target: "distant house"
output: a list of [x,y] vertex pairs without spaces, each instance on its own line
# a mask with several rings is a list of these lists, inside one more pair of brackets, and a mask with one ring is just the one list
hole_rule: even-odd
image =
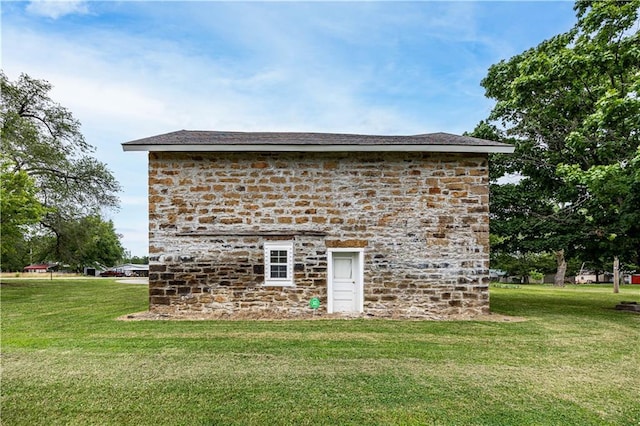
[[596,273],[591,271],[585,271],[580,273],[575,276],[575,284],[587,284],[596,283],[613,282],[613,273],[608,272],[604,272],[600,274],[596,275]]
[[502,270],[494,269],[490,269],[489,272],[489,276],[491,281],[499,281],[508,274],[506,272]]
[[50,265],[46,264],[33,264],[23,268],[23,271],[29,273],[45,273],[49,271]]
[[295,316],[309,314],[320,300],[316,313],[419,318],[485,313],[489,310],[489,200],[488,153],[513,153],[513,146],[475,138],[441,133],[406,136],[383,136],[305,133],[252,133],[185,130],[124,143],[124,151],[149,151],[149,310],[156,312],[195,312],[216,315]]

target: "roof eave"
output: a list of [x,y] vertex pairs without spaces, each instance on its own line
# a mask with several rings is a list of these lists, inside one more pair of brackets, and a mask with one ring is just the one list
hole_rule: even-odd
[[123,144],[123,150],[127,152],[134,151],[163,152],[437,152],[460,153],[503,153],[508,154],[514,152],[515,147],[510,145],[442,145],[437,144],[429,145],[408,144],[388,145],[307,145],[279,144],[184,144],[167,145],[145,144]]

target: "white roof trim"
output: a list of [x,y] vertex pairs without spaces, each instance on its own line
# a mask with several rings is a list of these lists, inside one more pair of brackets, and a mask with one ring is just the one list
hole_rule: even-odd
[[275,144],[221,144],[183,145],[177,144],[175,145],[123,145],[123,151],[190,152],[437,152],[460,153],[513,153],[516,147],[509,145],[494,146],[488,145],[410,145],[324,145],[297,145]]

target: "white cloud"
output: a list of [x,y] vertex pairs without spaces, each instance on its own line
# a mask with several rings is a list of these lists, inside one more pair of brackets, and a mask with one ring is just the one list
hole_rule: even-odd
[[89,11],[87,2],[83,0],[33,0],[26,6],[26,11],[33,14],[46,17],[53,19],[57,19],[63,16],[73,14],[87,14]]
[[120,196],[122,205],[131,206],[144,206],[146,207],[148,202],[148,198],[145,196],[137,196],[125,195],[121,197]]
[[[56,99],[75,113],[83,123],[106,121],[117,124],[133,138],[182,128],[193,129],[334,131],[373,133],[419,133],[449,129],[436,128],[433,119],[414,108],[409,110],[398,102],[370,101],[377,96],[417,96],[443,97],[449,89],[439,84],[423,66],[406,67],[406,58],[385,57],[382,52],[395,52],[393,33],[404,23],[414,28],[420,27],[418,20],[405,13],[384,15],[376,4],[344,9],[349,16],[342,17],[335,11],[328,13],[324,5],[319,5],[322,17],[313,17],[306,4],[287,9],[283,16],[274,13],[270,5],[225,4],[223,8],[231,8],[235,24],[219,28],[219,22],[230,21],[224,16],[204,23],[207,13],[200,13],[198,25],[210,25],[209,37],[223,36],[224,41],[231,39],[238,52],[229,57],[214,42],[204,49],[195,49],[177,38],[158,39],[145,32],[128,33],[89,28],[78,38],[13,28],[19,33],[7,38],[21,39],[20,50],[29,54],[5,52],[13,68],[52,82]],[[443,7],[447,16],[429,15],[426,27],[440,28],[447,23],[468,24],[468,7]],[[382,54],[374,58],[363,52],[373,47]],[[353,47],[353,59],[344,48],[344,43]],[[356,12],[365,11],[365,18],[357,19]],[[309,16],[300,22],[298,12]],[[376,28],[388,28],[383,31],[376,33]]]
[[116,233],[121,234],[123,239],[121,241],[124,248],[130,251],[132,255],[143,256],[147,255],[148,251],[148,232],[146,229],[147,225],[146,216],[145,220],[140,223],[140,228],[124,227],[116,227]]

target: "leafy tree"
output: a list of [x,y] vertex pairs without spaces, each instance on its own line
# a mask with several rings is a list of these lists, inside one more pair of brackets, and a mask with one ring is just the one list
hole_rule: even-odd
[[142,256],[132,255],[130,251],[129,250],[125,250],[125,255],[123,261],[127,263],[136,264],[148,264],[149,262],[149,257],[147,256]]
[[125,251],[120,242],[120,237],[116,232],[112,221],[105,221],[98,215],[89,215],[76,220],[69,220],[56,225],[55,229],[60,231],[59,235],[45,237],[39,252],[43,258],[54,258],[77,271],[81,271],[84,266],[113,266],[124,258]]
[[575,165],[559,165],[559,173],[568,181],[585,188],[591,196],[590,207],[581,209],[577,212],[585,217],[586,222],[594,225],[595,231],[600,238],[596,238],[589,241],[585,248],[592,251],[591,260],[595,269],[605,269],[606,258],[617,257],[622,253],[630,253],[636,255],[626,258],[630,269],[637,269],[640,264],[638,245],[640,241],[640,146],[634,157],[628,162],[622,161],[614,164],[593,166],[586,170],[581,169]]
[[[23,73],[15,82],[9,81],[4,73],[0,71],[0,123],[1,149],[3,157],[3,174],[16,177],[27,176],[37,190],[32,194],[44,208],[44,215],[39,218],[39,225],[50,231],[57,241],[54,259],[62,260],[65,241],[74,239],[64,234],[73,228],[66,225],[96,214],[104,208],[117,208],[119,201],[117,196],[120,186],[105,164],[91,156],[96,149],[86,142],[80,131],[80,124],[67,109],[54,102],[49,96],[51,86],[47,81],[34,79]],[[3,206],[3,213],[17,210],[16,201],[9,201],[12,205]]]
[[564,282],[565,258],[578,255],[594,262],[603,257],[621,256],[626,261],[638,262],[640,242],[637,182],[634,171],[640,134],[640,39],[638,31],[638,14],[640,0],[622,1],[606,1],[578,0],[575,5],[578,21],[571,30],[543,42],[538,46],[492,66],[482,83],[487,96],[497,101],[489,117],[490,123],[481,123],[474,133],[491,132],[500,140],[512,141],[516,147],[515,155],[493,157],[492,178],[511,173],[520,177],[512,183],[492,186],[492,231],[503,237],[502,246],[514,252],[555,252],[558,265],[557,284]]
[[32,179],[24,171],[14,172],[8,172],[9,164],[4,158],[4,156],[0,156],[0,220],[1,256],[3,269],[20,270],[24,265],[21,247],[23,243],[23,235],[28,226],[38,223],[45,213],[45,209],[37,199],[36,194],[37,190]]
[[149,258],[148,256],[144,256],[140,257],[141,256],[131,256],[129,259],[129,263],[136,264],[149,264]]

